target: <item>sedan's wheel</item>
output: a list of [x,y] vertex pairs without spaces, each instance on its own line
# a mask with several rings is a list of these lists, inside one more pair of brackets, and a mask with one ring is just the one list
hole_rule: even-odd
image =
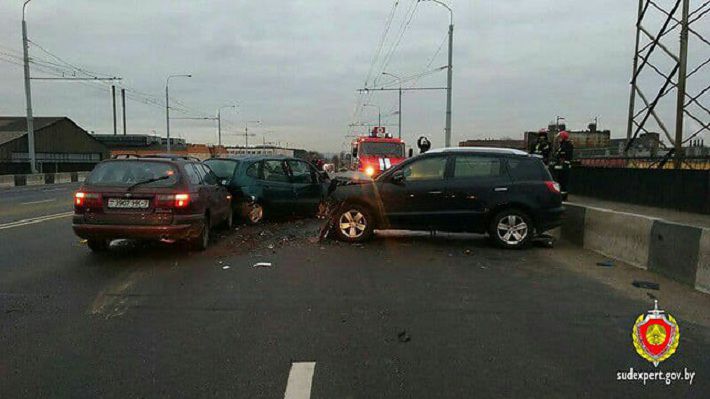
[[209,245],[210,237],[210,225],[209,216],[205,215],[201,232],[200,232],[199,236],[195,238],[192,242],[192,248],[198,251],[203,251],[207,249]]
[[505,210],[497,214],[492,220],[489,229],[489,233],[492,239],[500,246],[504,248],[521,248],[527,245],[533,233],[533,227],[527,214],[521,211],[512,210]]
[[224,223],[223,227],[228,230],[231,230],[233,227],[233,213],[230,209],[230,211],[228,214],[227,218]]
[[256,224],[260,223],[263,219],[264,215],[264,209],[262,205],[258,203],[247,205],[246,212],[246,217],[247,221],[251,224]]
[[361,242],[371,237],[374,228],[371,215],[365,208],[358,206],[344,206],[342,211],[337,214],[334,225],[334,229],[338,238],[343,241],[350,242]]
[[100,239],[88,239],[87,241],[87,245],[90,249],[91,251],[96,252],[103,252],[109,250],[110,240]]

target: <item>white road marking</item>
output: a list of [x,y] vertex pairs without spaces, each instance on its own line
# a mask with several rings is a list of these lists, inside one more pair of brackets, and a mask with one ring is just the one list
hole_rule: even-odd
[[312,380],[316,362],[298,362],[292,364],[289,375],[286,390],[284,395],[284,399],[309,399],[311,395]]
[[21,205],[25,205],[36,204],[44,203],[53,202],[57,200],[56,198],[51,198],[53,199],[42,200],[26,202],[21,203]]
[[70,216],[75,213],[71,210],[70,212],[58,213],[60,214],[47,215],[34,218],[25,219],[13,222],[2,224],[0,224],[0,230],[8,229],[18,227],[29,225],[62,218]]

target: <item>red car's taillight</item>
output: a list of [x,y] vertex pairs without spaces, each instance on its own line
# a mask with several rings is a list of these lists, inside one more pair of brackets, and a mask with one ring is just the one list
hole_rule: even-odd
[[160,195],[156,196],[156,208],[175,208],[182,209],[187,208],[190,204],[190,194],[169,194],[167,195]]
[[560,187],[559,183],[558,183],[554,181],[545,181],[545,185],[547,186],[548,190],[554,193],[559,194],[561,193]]
[[100,194],[83,192],[75,192],[74,201],[75,209],[81,209],[89,207],[101,207],[101,198]]

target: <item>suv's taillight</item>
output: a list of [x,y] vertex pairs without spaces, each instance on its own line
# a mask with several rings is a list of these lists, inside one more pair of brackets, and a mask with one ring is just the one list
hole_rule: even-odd
[[80,191],[75,193],[74,198],[74,206],[76,211],[82,211],[87,208],[96,207],[101,207],[101,198],[100,194],[96,193],[89,193]]
[[554,181],[546,181],[544,182],[548,189],[550,191],[557,194],[560,194],[561,192],[559,183],[558,183]]
[[190,195],[185,193],[180,194],[156,195],[156,208],[168,208],[170,209],[175,208],[182,209],[187,208],[190,204]]

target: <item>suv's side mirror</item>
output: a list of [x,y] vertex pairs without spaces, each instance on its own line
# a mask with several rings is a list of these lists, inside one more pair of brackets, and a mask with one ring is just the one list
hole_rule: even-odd
[[396,184],[400,184],[404,182],[405,178],[404,174],[402,170],[398,170],[393,173],[391,178],[392,182]]

